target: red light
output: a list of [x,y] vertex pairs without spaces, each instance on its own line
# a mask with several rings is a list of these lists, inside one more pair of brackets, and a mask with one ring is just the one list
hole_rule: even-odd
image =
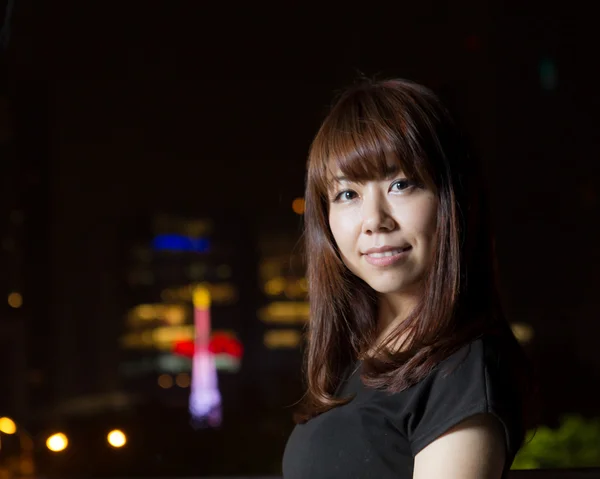
[[222,334],[215,334],[211,339],[209,346],[209,351],[214,354],[228,354],[237,358],[241,358],[243,350],[241,343],[236,339],[228,335]]
[[[209,343],[208,349],[213,354],[226,354],[237,358],[241,358],[243,353],[243,348],[241,343],[237,339],[225,334],[214,334]],[[195,346],[193,341],[178,341],[174,343],[172,350],[173,354],[191,358],[194,356]]]
[[193,341],[178,341],[174,343],[172,352],[177,355],[192,358],[194,354],[194,349],[195,349]]

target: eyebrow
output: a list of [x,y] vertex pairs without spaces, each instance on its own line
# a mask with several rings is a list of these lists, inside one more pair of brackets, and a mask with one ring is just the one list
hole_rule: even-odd
[[[390,179],[398,174],[400,170],[400,166],[396,164],[392,164],[394,165],[388,165],[385,170],[385,174],[384,178],[386,179]],[[333,180],[338,183],[346,181],[352,181],[346,176],[341,175],[333,177]]]

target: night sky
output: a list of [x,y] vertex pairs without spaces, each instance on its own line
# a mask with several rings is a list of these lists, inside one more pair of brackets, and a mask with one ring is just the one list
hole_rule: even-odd
[[[15,48],[25,52],[18,76],[34,96],[45,101],[46,124],[49,233],[48,312],[62,347],[76,343],[90,354],[76,366],[69,356],[60,356],[56,365],[65,391],[85,383],[86,368],[94,368],[108,387],[119,355],[114,343],[113,362],[98,364],[101,352],[118,327],[119,309],[112,299],[118,287],[115,277],[121,227],[140,215],[158,209],[202,213],[228,209],[253,219],[260,231],[299,231],[300,219],[291,212],[291,200],[302,195],[307,148],[335,92],[361,74],[404,77],[425,83],[444,96],[465,126],[486,166],[492,195],[503,293],[510,319],[532,323],[540,340],[539,356],[554,361],[549,369],[568,385],[573,371],[600,370],[596,344],[599,332],[598,174],[599,78],[595,68],[598,40],[590,15],[571,4],[556,6],[542,2],[427,1],[326,5],[303,2],[212,3],[179,0],[110,2],[56,1],[42,9],[24,1],[15,20]],[[540,81],[540,63],[546,57],[557,68],[556,88],[546,91]],[[565,409],[578,406],[565,393]],[[35,103],[29,103],[29,114],[37,115]]]

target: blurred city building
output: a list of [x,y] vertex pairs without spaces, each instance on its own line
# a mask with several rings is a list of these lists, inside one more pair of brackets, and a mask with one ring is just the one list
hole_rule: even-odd
[[302,363],[302,348],[304,340],[305,326],[309,316],[309,307],[307,299],[307,285],[299,235],[288,232],[274,232],[261,235],[258,242],[259,254],[258,280],[261,291],[261,304],[257,315],[264,328],[262,342],[264,346],[259,363],[262,367],[258,377],[262,383],[265,397],[274,405],[278,404],[288,406],[297,401],[301,394],[300,374]]
[[[59,454],[47,452],[39,459],[46,473],[76,475],[93,466],[107,474],[119,474],[124,471],[176,473],[178,466],[186,473],[230,473],[277,471],[285,440],[292,427],[292,407],[301,395],[300,369],[304,327],[308,317],[304,268],[300,257],[298,234],[279,232],[255,234],[252,224],[233,211],[215,211],[211,214],[161,213],[129,217],[119,222],[114,277],[120,278],[112,299],[118,311],[112,341],[119,349],[117,388],[103,389],[97,386],[95,393],[66,396],[58,404],[50,427],[43,432],[46,437],[59,431],[70,438],[68,448]],[[127,435],[126,452],[116,452],[106,441],[107,428],[117,429]],[[91,453],[100,447],[109,454],[123,456],[122,462],[95,463],[98,458]],[[199,410],[217,396],[218,414],[214,409]],[[197,448],[208,451],[206,461],[195,461]],[[109,361],[111,345],[107,343],[102,346]],[[257,446],[247,446],[252,439]]]
[[[123,278],[125,282],[121,301],[124,307],[124,322],[119,344],[123,352],[119,370],[123,389],[177,407],[187,405],[193,387],[192,378],[198,368],[205,374],[215,376],[224,404],[233,404],[240,399],[244,383],[240,378],[246,358],[246,346],[250,354],[247,360],[252,361],[252,341],[246,338],[255,323],[255,287],[256,254],[251,236],[245,235],[243,221],[229,213],[219,217],[191,218],[168,215],[157,215],[132,227],[123,243],[125,251]],[[204,345],[200,340],[200,327],[206,327],[209,336]],[[201,316],[207,320],[204,326],[197,321]],[[198,305],[198,295],[205,295]]]
[[182,217],[170,215],[158,215],[134,228],[127,234],[124,278],[126,283],[121,300],[124,305],[124,326],[120,341],[124,356],[119,368],[123,389],[180,406],[188,401],[197,354],[203,353],[197,342],[197,307],[194,303],[194,294],[205,289],[210,298],[209,313],[210,337],[206,347],[213,358],[223,404],[242,409],[249,402],[258,407],[280,407],[297,399],[300,392],[299,376],[304,326],[308,318],[307,288],[297,235],[281,232],[260,234],[256,239],[250,227],[237,215],[228,213],[206,217]]
[[[52,341],[52,326],[48,320],[47,276],[48,272],[48,173],[49,169],[47,95],[39,49],[34,34],[36,17],[27,1],[16,11],[13,2],[0,2],[0,16],[2,31],[0,42],[0,338],[0,377],[5,391],[0,400],[0,416],[8,414],[20,421],[30,421],[40,405],[47,404],[50,396],[51,365],[48,359],[49,346]],[[16,16],[23,22],[19,29],[11,28]]]

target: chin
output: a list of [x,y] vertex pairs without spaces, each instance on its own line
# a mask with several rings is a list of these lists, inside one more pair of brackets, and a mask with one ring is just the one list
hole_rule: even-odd
[[421,276],[421,271],[415,271],[411,269],[407,270],[403,269],[392,269],[380,271],[374,271],[367,269],[349,267],[350,271],[364,282],[377,293],[382,294],[399,294],[412,291],[419,285]]
[[363,281],[375,291],[380,294],[400,294],[413,292],[421,287],[422,274],[413,274],[406,271],[387,271],[374,274],[369,274],[359,275]]
[[365,281],[375,292],[382,294],[388,294],[401,293],[410,290],[410,286],[407,282],[401,281],[383,281],[380,279],[373,281]]
[[373,288],[376,293],[384,295],[396,294],[400,294],[404,291],[409,291],[409,289],[407,288],[391,288],[387,287],[389,288],[379,288],[377,289]]

